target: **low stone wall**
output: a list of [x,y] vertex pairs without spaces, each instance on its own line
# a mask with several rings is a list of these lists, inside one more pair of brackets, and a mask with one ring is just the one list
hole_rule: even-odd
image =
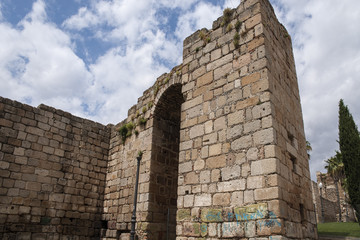
[[110,132],[109,128],[97,123],[79,118],[65,112],[42,105],[36,108],[0,97],[0,230],[0,239],[57,239],[68,236],[72,239],[77,236],[83,239],[98,237],[102,226],[101,217],[103,210],[103,202],[106,174]]

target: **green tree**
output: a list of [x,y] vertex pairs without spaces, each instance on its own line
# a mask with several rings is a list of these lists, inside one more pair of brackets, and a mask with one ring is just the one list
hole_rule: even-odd
[[339,142],[340,150],[342,157],[347,183],[350,202],[356,212],[357,218],[360,219],[360,138],[358,130],[356,125],[350,112],[348,108],[341,99],[339,103]]
[[335,184],[337,199],[339,207],[339,220],[341,223],[342,219],[342,214],[341,209],[340,196],[338,186],[339,180],[341,184],[344,182],[345,175],[344,170],[344,165],[342,160],[342,156],[340,152],[336,151],[336,155],[326,160],[327,165],[324,167],[326,168],[328,173],[333,179]]

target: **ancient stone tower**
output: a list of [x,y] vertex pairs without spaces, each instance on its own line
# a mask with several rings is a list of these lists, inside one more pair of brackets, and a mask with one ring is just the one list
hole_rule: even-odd
[[153,87],[144,92],[137,104],[129,110],[128,118],[115,126],[104,126],[43,105],[35,108],[6,99],[0,98],[0,239],[128,239],[133,205],[137,157],[140,150],[143,154],[140,164],[139,190],[137,210],[137,234],[140,239],[162,240],[169,239],[317,239],[315,215],[312,201],[309,168],[298,87],[290,37],[285,29],[277,20],[268,0],[243,0],[236,10],[224,10],[224,15],[214,22],[211,30],[202,29],[184,40],[183,63],[157,79]]

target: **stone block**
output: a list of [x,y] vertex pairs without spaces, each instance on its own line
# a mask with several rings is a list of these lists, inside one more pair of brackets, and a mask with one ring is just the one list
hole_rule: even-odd
[[201,171],[200,174],[200,183],[209,183],[210,181],[210,171]]
[[276,157],[276,146],[274,145],[267,145],[264,147],[265,151],[265,158],[272,158]]
[[195,172],[189,172],[191,173],[187,173],[185,176],[185,184],[195,184],[199,183],[199,175]]
[[232,66],[232,62],[231,62],[227,64],[214,70],[214,80],[220,79],[221,78],[225,76],[230,72],[231,72],[233,67]]
[[254,161],[251,162],[251,175],[264,175],[279,172],[280,170],[280,163],[278,159],[274,158],[269,158],[271,159],[266,159]]
[[180,148],[179,150],[181,151],[189,149],[191,149],[193,145],[193,141],[191,139],[190,141],[182,142],[180,144]]
[[211,157],[207,159],[206,160],[206,167],[211,169],[215,168],[219,168],[227,166],[226,165],[226,156],[224,155],[219,155],[221,156]]
[[269,81],[266,79],[262,79],[264,80],[261,80],[253,84],[252,83],[251,89],[251,93],[255,95],[262,92],[270,90],[269,89]]
[[[231,53],[217,60],[213,61],[207,65],[207,71],[211,71],[215,69],[220,69],[218,68],[226,64],[231,63],[230,65],[232,66],[233,56],[233,54]],[[214,77],[215,81],[217,78]],[[215,76],[215,73],[214,74]]]
[[177,221],[190,221],[191,219],[191,214],[190,209],[179,209],[177,212]]
[[213,71],[209,71],[209,72],[198,78],[196,82],[197,83],[196,85],[198,88],[202,86],[206,85],[212,82],[214,78],[213,77]]
[[244,192],[242,191],[236,191],[232,193],[231,194],[231,206],[239,206],[243,205],[244,201]]
[[237,124],[243,123],[245,119],[244,112],[243,110],[239,110],[241,111],[237,111],[228,115],[227,118],[228,116],[228,126],[231,126]]
[[249,176],[247,180],[247,189],[252,189],[263,188],[265,184],[265,178],[262,176]]
[[285,229],[283,221],[280,219],[268,219],[264,220],[259,220],[256,222],[257,228],[257,235],[262,236],[268,236],[274,234],[283,234]]
[[205,161],[201,159],[199,159],[195,161],[194,164],[194,170],[196,171],[204,169],[205,165]]
[[224,117],[219,117],[221,118],[217,118],[214,122],[214,130],[216,131],[220,130],[225,129],[227,125],[226,124],[226,118]]
[[201,66],[203,67],[200,67],[195,70],[194,71],[192,74],[192,79],[196,79],[205,74],[206,72],[206,70],[205,66]]
[[254,106],[259,103],[259,97],[257,96],[249,98],[248,98],[242,101],[237,102],[236,107],[237,110],[241,110],[251,106]]
[[209,223],[208,226],[208,235],[211,237],[215,237],[217,236],[218,224],[216,223]]
[[202,103],[203,102],[203,98],[201,95],[191,100],[187,101],[186,102],[182,104],[182,109],[183,111],[189,109]]
[[234,179],[239,178],[241,174],[241,169],[239,165],[234,165],[236,166],[232,166],[226,167],[221,169],[221,176],[223,181],[226,181]]
[[253,120],[255,121],[248,122],[244,124],[244,134],[249,134],[247,133],[258,131],[261,127],[261,121],[259,120]]
[[268,128],[270,129],[265,129],[254,133],[253,138],[254,136],[254,143],[255,145],[259,145],[274,144],[276,140],[276,134],[274,129],[272,128]]
[[254,193],[255,199],[256,201],[267,200],[274,199],[278,199],[281,197],[281,193],[279,187],[269,187],[271,188],[255,189]]
[[230,192],[242,190],[245,190],[245,185],[246,180],[244,179],[240,179],[238,180],[234,180],[230,181],[222,182],[217,183],[218,192]]
[[240,125],[236,125],[232,127],[229,127],[227,130],[227,139],[231,139],[241,136],[243,133],[243,126],[239,124]]
[[179,173],[184,173],[189,172],[193,170],[192,166],[192,162],[190,161],[187,162],[179,164]]
[[251,50],[258,48],[260,46],[264,45],[265,40],[264,39],[263,37],[258,37],[260,38],[256,38],[249,42],[248,45],[248,49]]
[[245,236],[244,227],[245,226],[241,223],[237,222],[226,222],[222,224],[222,236],[223,238],[227,238],[244,237]]
[[209,156],[213,156],[220,155],[222,151],[222,145],[220,142],[219,144],[211,145],[209,147]]
[[218,139],[217,134],[218,133],[210,133],[212,134],[205,135],[203,138],[203,144],[206,145],[212,144],[216,143]]
[[248,221],[244,223],[244,225],[245,237],[249,238],[250,237],[255,237],[256,235],[256,222],[254,221]]
[[237,221],[246,221],[244,222],[260,219],[264,219],[266,218],[268,214],[268,210],[267,205],[266,203],[258,203],[260,204],[255,204],[246,206],[244,207],[234,208],[234,213]]
[[271,114],[272,110],[270,102],[268,102],[255,106],[252,110],[252,114],[254,119],[264,118],[265,117]]
[[233,150],[237,150],[244,149],[248,148],[252,146],[252,137],[249,135],[248,135],[235,140],[231,143],[231,149]]
[[195,197],[194,206],[200,206],[198,207],[205,206],[210,206],[212,203],[212,199],[211,194],[202,194],[200,195],[196,195]]
[[250,65],[251,59],[251,55],[249,53],[245,53],[247,54],[242,55],[233,61],[233,66],[234,70],[237,70],[243,67],[248,65],[249,63]]
[[259,72],[257,72],[246,76],[242,78],[241,79],[241,85],[244,86],[251,84],[258,81],[260,79],[261,75]]
[[194,223],[187,222],[183,223],[183,230],[182,228],[183,234],[184,236],[193,237],[199,237],[201,233],[200,230],[200,223]]
[[230,200],[231,194],[229,193],[216,193],[215,195],[214,193],[213,200],[213,205],[216,206],[228,206],[230,202]]
[[258,71],[266,67],[268,63],[267,64],[267,60],[266,58],[262,58],[262,59],[256,61],[250,64],[249,68],[249,72],[253,72]]
[[222,209],[220,208],[204,208],[206,209],[202,209],[201,214],[201,220],[204,222],[209,222],[207,223],[214,222],[223,222]]
[[211,61],[213,61],[219,59],[222,55],[221,49],[217,49],[211,52]]
[[194,195],[185,195],[184,198],[184,207],[193,207],[194,205]]

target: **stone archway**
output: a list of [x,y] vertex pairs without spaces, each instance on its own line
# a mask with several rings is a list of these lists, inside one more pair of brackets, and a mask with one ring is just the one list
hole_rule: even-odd
[[169,239],[176,239],[176,221],[177,199],[178,176],[179,154],[180,131],[181,109],[181,105],[184,101],[181,91],[181,84],[174,84],[167,89],[161,96],[158,101],[153,116],[153,132],[152,151],[150,171],[150,185],[149,210],[151,226],[150,231],[151,239],[165,240],[168,234]]

